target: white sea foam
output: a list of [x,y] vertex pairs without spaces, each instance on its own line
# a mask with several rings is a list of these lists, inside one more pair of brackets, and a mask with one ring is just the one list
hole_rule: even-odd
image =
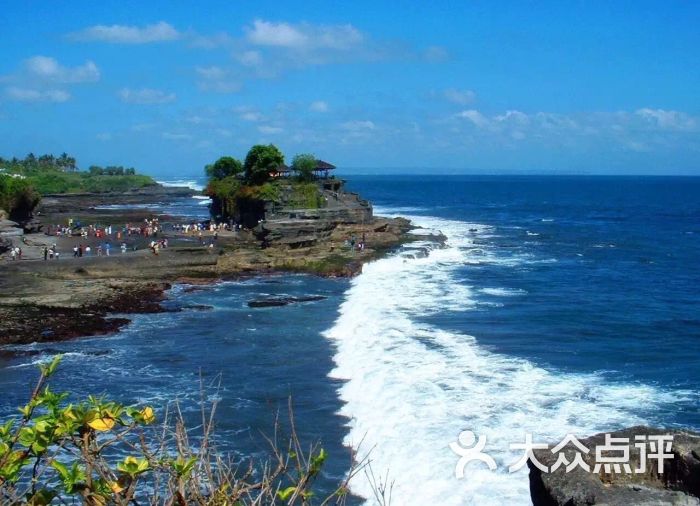
[[522,295],[528,292],[519,289],[499,288],[483,288],[479,290],[482,293],[489,295],[506,297]]
[[178,180],[157,181],[160,185],[167,187],[180,187],[184,186],[201,192],[204,188],[202,184],[195,180],[189,179],[176,179]]
[[[509,444],[523,442],[527,432],[532,433],[536,442],[560,441],[568,432],[582,437],[600,431],[642,422],[638,408],[672,400],[671,396],[649,386],[630,384],[612,384],[595,374],[574,374],[546,370],[525,360],[487,351],[471,336],[444,330],[418,321],[418,317],[446,310],[467,312],[478,305],[478,291],[454,280],[453,273],[467,263],[479,263],[486,257],[498,262],[498,256],[483,245],[483,237],[496,233],[492,228],[481,225],[421,217],[411,217],[417,224],[442,231],[448,238],[447,248],[431,250],[427,256],[398,255],[366,265],[361,275],[353,280],[334,326],[324,334],[337,345],[332,377],[346,380],[339,393],[345,404],[341,413],[351,418],[345,443],[359,449],[360,459],[369,451],[374,475],[394,481],[393,502],[400,505],[457,504],[502,505],[530,504],[527,468],[509,475],[507,468],[521,456],[509,450]],[[493,473],[477,462],[468,464],[464,480],[453,477],[458,458],[448,447],[464,429],[487,437],[487,450],[500,467]],[[351,483],[352,491],[374,504],[370,483],[364,475],[358,475]],[[537,260],[524,256],[501,259],[505,266]],[[473,246],[476,238],[481,243],[478,249]]]

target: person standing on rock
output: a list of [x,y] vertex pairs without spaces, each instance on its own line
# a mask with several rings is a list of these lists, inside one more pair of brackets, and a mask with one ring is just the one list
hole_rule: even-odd
[[43,252],[43,257],[44,261],[47,261],[48,257],[48,248],[45,246],[44,245]]

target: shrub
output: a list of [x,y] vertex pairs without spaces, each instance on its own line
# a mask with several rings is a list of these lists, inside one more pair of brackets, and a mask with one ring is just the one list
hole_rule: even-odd
[[[287,444],[281,447],[276,438],[270,439],[271,461],[252,463],[242,470],[216,451],[211,439],[215,403],[208,411],[203,407],[203,432],[195,447],[190,444],[184,422],[176,404],[172,416],[166,412],[160,425],[156,428],[157,414],[151,406],[127,406],[104,398],[90,397],[80,402],[68,403],[69,393],[54,393],[47,382],[59,366],[60,356],[40,366],[41,374],[27,404],[20,408],[21,417],[9,420],[0,426],[0,503],[46,505],[57,498],[61,503],[80,501],[90,506],[140,504],[215,505],[291,504],[310,505],[315,499],[313,485],[327,457],[323,448],[313,447],[306,453],[293,430]],[[344,504],[347,497],[347,483],[366,463],[358,463],[330,496],[318,502],[325,504]]]

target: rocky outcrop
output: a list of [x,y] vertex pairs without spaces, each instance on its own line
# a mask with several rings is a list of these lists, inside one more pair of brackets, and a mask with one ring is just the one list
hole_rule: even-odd
[[253,308],[276,307],[284,306],[295,303],[317,301],[326,299],[326,296],[314,295],[308,296],[287,296],[271,297],[251,300],[247,303],[249,307]]
[[[597,504],[611,506],[700,505],[700,434],[675,430],[662,430],[641,426],[610,433],[611,438],[627,438],[631,473],[617,472],[609,468],[607,473],[603,464],[597,472],[593,472],[596,464],[595,448],[605,444],[605,434],[598,434],[580,442],[591,451],[587,454],[579,452],[586,464],[590,466],[591,473],[577,467],[567,473],[563,465],[553,472],[544,473],[529,460],[531,498],[535,506],[585,506]],[[633,471],[640,468],[641,450],[635,444],[635,436],[674,435],[671,451],[674,457],[663,461],[663,473],[658,473],[656,460],[647,459],[646,470],[642,474]],[[556,462],[559,454],[554,454],[548,449],[533,451],[538,461],[549,468]],[[568,462],[572,462],[577,452],[571,444],[562,450]],[[608,456],[617,456],[620,452],[612,452]]]
[[112,205],[136,205],[146,203],[163,202],[179,198],[186,198],[200,193],[188,187],[167,187],[159,185],[153,185],[142,188],[121,192],[66,194],[52,194],[44,196],[39,206],[38,211],[43,214],[52,213],[74,213],[99,206]]
[[254,229],[255,237],[259,240],[266,246],[274,244],[287,246],[294,248],[312,246],[329,237],[336,224],[330,221],[324,220],[282,219],[262,222]]
[[4,253],[12,247],[15,241],[19,240],[24,233],[23,230],[16,222],[5,219],[0,219],[0,254]]

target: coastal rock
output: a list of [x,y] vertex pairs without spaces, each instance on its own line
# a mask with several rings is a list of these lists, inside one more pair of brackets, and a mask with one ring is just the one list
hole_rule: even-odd
[[254,229],[254,233],[257,239],[267,246],[274,244],[282,245],[293,248],[312,246],[321,241],[329,237],[336,225],[333,221],[321,220],[293,219],[283,219],[262,222]]
[[[647,460],[646,472],[642,473],[606,473],[603,467],[597,474],[592,471],[596,463],[594,448],[605,444],[605,434],[598,434],[579,442],[591,450],[589,454],[579,453],[590,467],[591,473],[577,467],[567,473],[563,465],[553,472],[544,473],[528,460],[531,498],[535,506],[585,506],[597,504],[611,506],[644,505],[700,505],[700,434],[676,430],[663,430],[639,426],[610,433],[611,438],[628,438],[629,464],[632,470],[637,469],[640,463],[640,449],[635,446],[635,436],[664,435],[674,435],[672,447],[673,459],[664,460],[663,473],[657,473],[656,460]],[[556,462],[559,454],[554,454],[548,449],[534,450],[535,458],[545,466],[550,467]],[[569,444],[562,452],[571,463],[578,452]],[[620,455],[618,451],[609,456]]]
[[312,296],[304,296],[296,297],[292,296],[274,297],[252,300],[248,302],[248,306],[252,308],[273,307],[285,306],[294,303],[318,301],[326,299],[325,296],[314,295]]

